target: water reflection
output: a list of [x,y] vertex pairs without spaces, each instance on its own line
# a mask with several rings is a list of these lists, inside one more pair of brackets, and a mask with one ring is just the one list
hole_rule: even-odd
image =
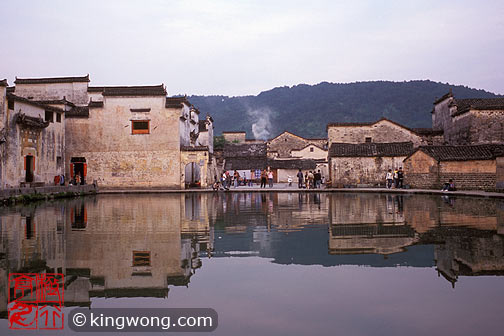
[[504,275],[504,202],[466,198],[366,194],[286,193],[227,193],[195,194],[106,196],[53,202],[22,207],[4,208],[0,211],[0,312],[6,317],[9,272],[58,272],[66,275],[65,304],[71,306],[91,306],[94,297],[146,297],[167,298],[171,286],[189,286],[192,278],[203,265],[202,258],[243,257],[252,255],[271,259],[275,264],[318,265],[328,266],[345,265],[363,265],[375,267],[433,267],[454,286],[460,276]]

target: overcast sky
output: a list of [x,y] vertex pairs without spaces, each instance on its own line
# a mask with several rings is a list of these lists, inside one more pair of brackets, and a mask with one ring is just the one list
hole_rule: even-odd
[[2,1],[0,5],[0,79],[7,78],[11,86],[15,77],[42,77],[91,74],[91,85],[142,85],[165,83],[169,94],[213,94],[236,95],[256,94],[274,87],[304,83],[392,80],[396,81],[423,79],[460,84],[504,94],[504,1],[424,1],[357,1],[305,1],[237,1],[214,0],[210,1],[138,1],[49,1]]

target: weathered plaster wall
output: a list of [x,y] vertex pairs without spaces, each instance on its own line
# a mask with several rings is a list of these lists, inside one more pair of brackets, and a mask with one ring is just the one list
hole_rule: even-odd
[[231,143],[237,143],[235,142],[241,143],[245,143],[246,137],[246,132],[223,132],[222,135],[226,141],[230,142]]
[[[66,146],[66,175],[69,175],[69,164],[72,157],[85,157],[87,161],[87,182],[97,180],[100,185],[107,187],[130,187],[134,186],[149,187],[161,187],[180,188],[180,149],[179,126],[180,109],[165,109],[165,97],[105,97],[103,108],[90,109],[89,118],[68,118],[66,125],[67,129]],[[150,134],[132,134],[132,120],[149,120],[150,126]],[[150,108],[150,112],[132,113],[130,108],[137,109]]]
[[372,125],[367,126],[328,126],[328,133],[329,147],[331,143],[365,143],[367,138],[371,138],[371,141],[377,143],[404,142],[413,142],[414,146],[425,145],[428,143],[417,135],[409,130],[394,124],[386,120],[382,120]]
[[367,184],[379,185],[383,186],[385,183],[385,179],[388,169],[394,169],[402,167],[405,156],[399,157],[334,157],[330,158],[330,171],[332,186],[335,187],[341,187],[344,185]]
[[33,97],[33,100],[53,100],[62,99],[63,97],[77,105],[87,105],[89,100],[87,90],[88,86],[88,82],[76,82],[74,83],[62,83],[40,84],[16,84],[15,94],[26,98]]
[[45,109],[16,101],[14,106],[14,110],[6,110],[5,120],[6,142],[3,146],[2,167],[2,178],[1,182],[3,188],[18,187],[25,181],[26,174],[24,162],[25,156],[30,155],[34,157],[34,177],[33,182],[43,183],[47,185],[54,184],[54,177],[63,173],[65,133],[64,113],[60,123],[56,122],[56,117],[54,114],[54,122],[51,122],[47,128],[41,129],[26,128],[20,125],[15,122],[15,114],[22,113],[28,116],[44,118]]

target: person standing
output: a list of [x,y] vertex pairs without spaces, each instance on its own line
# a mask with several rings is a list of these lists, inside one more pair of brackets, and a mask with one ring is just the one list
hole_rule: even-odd
[[298,187],[300,190],[303,186],[303,183],[304,177],[302,172],[300,168],[297,174],[298,180]]
[[268,176],[269,187],[272,188],[273,186],[273,181],[274,175],[272,171],[270,169],[268,172],[267,178]]
[[237,188],[239,184],[239,180],[240,176],[237,170],[235,170],[233,175],[234,179],[234,188]]
[[394,188],[397,188],[398,186],[398,171],[399,170],[395,169],[393,175],[394,184]]
[[266,187],[267,175],[266,169],[265,171],[264,169],[261,173],[261,183],[260,188]]
[[315,188],[320,188],[321,186],[321,173],[319,169],[315,174],[314,172],[314,178]]
[[393,177],[392,169],[389,169],[386,175],[386,188],[390,189],[391,187],[392,189]]
[[313,189],[314,187],[314,175],[311,170],[310,172],[309,170],[308,177],[308,187],[309,189]]
[[397,187],[402,189],[403,187],[404,173],[402,169],[402,167],[400,167],[397,174],[398,176],[398,185]]

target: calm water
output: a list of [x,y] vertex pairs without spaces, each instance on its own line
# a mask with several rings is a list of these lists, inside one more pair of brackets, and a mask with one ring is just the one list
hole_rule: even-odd
[[[0,334],[20,335],[24,333],[9,330],[7,318],[8,272],[63,272],[68,283],[65,293],[66,314],[77,306],[92,307],[211,307],[219,313],[219,324],[216,335],[501,335],[504,289],[504,202],[484,199],[360,194],[217,193],[213,194],[134,195],[103,196],[0,209]],[[63,332],[46,332],[45,335],[73,333],[68,328]]]

